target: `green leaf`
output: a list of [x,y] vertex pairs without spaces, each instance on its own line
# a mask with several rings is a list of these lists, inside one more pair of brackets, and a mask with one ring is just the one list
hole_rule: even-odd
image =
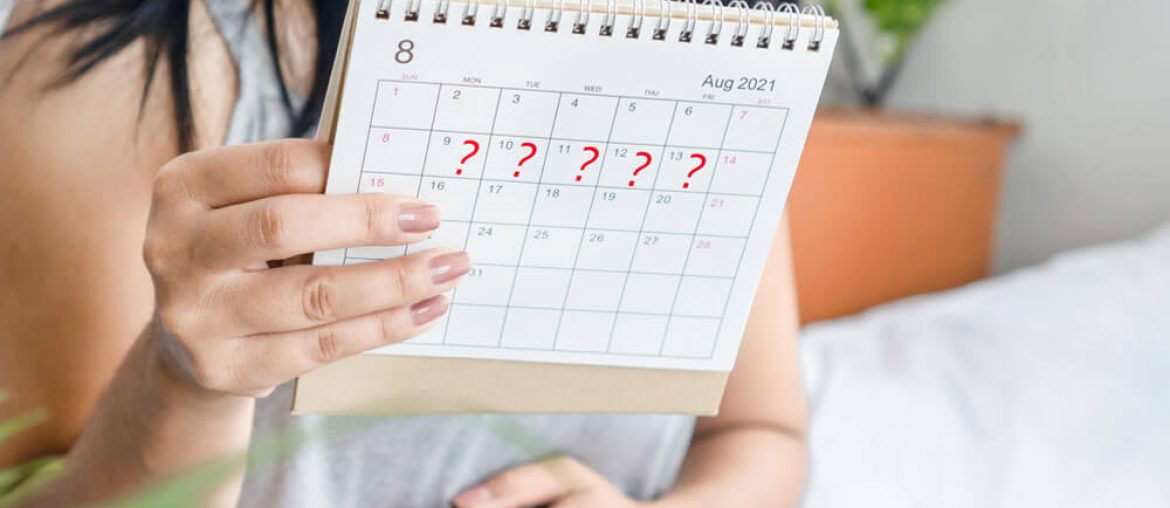
[[[268,436],[257,436],[247,455],[225,458],[208,462],[162,480],[118,500],[100,506],[107,508],[199,507],[205,504],[206,499],[215,489],[234,476],[240,474],[246,467],[253,471],[262,471],[274,467],[281,458],[312,442],[325,441],[384,420],[384,417],[371,417],[355,416],[343,418],[335,417],[314,433],[294,429]],[[534,462],[552,455],[552,447],[538,434],[509,418],[501,418],[488,425],[486,430],[494,433],[503,440],[512,443]],[[54,463],[61,464],[59,458],[53,457],[24,464],[18,468],[0,471],[0,493],[26,479],[27,471],[47,467]],[[46,414],[42,409],[26,413],[6,422],[0,422],[0,441],[43,420]],[[6,394],[0,390],[0,403],[5,399]]]
[[42,409],[36,409],[24,413],[6,421],[0,422],[0,444],[15,434],[41,423],[47,417],[47,413]]
[[8,502],[16,501],[13,497],[20,498],[21,494],[14,491],[19,489],[26,493],[34,491],[46,482],[51,480],[63,468],[63,460],[59,457],[43,457],[10,469],[0,470],[0,506],[6,506]]
[[895,42],[893,50],[886,57],[887,63],[897,60],[902,56],[918,33],[943,0],[863,0],[861,5],[872,18],[878,31],[893,38]]
[[[0,444],[17,434],[40,423],[46,419],[48,413],[42,409],[36,409],[21,414],[8,420],[0,422]],[[11,468],[5,469],[0,469],[0,494],[8,493],[18,484],[24,481],[28,476],[30,471],[35,471],[58,459],[55,458],[45,458]],[[9,397],[6,391],[0,390],[0,404]]]
[[274,435],[259,437],[250,449],[248,454],[211,461],[158,482],[131,495],[104,506],[111,508],[197,507],[206,504],[206,497],[230,478],[242,472],[245,466],[261,470],[272,467],[285,454],[293,452],[318,437],[295,429]]

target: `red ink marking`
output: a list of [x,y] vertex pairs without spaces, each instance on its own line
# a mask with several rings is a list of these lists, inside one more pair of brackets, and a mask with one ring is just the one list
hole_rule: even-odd
[[[707,164],[707,159],[704,155],[697,153],[692,153],[690,156],[691,159],[695,159],[699,162],[694,168],[689,171],[687,175],[687,179],[690,179],[692,177]],[[685,180],[682,186],[684,189],[689,188],[690,182]]]
[[[580,166],[579,171],[584,172],[588,166],[596,162],[600,155],[600,152],[598,148],[593,146],[584,146],[583,151],[591,153],[591,157]],[[583,176],[581,173],[576,176],[576,181],[581,182]]]
[[[535,156],[537,151],[537,148],[535,144],[530,142],[525,142],[521,144],[521,147],[526,148],[529,150],[528,154],[521,158],[518,162],[517,167],[521,169],[524,164]],[[513,173],[513,177],[519,177],[521,171],[517,170]]]
[[[464,165],[469,160],[479,152],[480,148],[480,144],[474,140],[468,139],[463,141],[463,146],[470,146],[471,150],[460,160],[460,165]],[[463,172],[463,167],[456,168],[456,175],[461,175]]]
[[[642,158],[643,160],[642,164],[635,168],[633,172],[633,177],[637,177],[642,171],[650,165],[653,159],[652,155],[650,153],[643,151],[636,152],[636,157]],[[628,183],[628,187],[635,187],[635,180],[631,179]]]

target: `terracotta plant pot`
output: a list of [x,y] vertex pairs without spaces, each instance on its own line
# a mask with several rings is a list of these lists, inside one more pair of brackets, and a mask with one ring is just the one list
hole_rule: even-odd
[[789,202],[794,261],[802,323],[856,313],[877,304],[912,295],[956,287],[986,276],[990,270],[998,190],[1005,154],[1019,127],[1011,123],[957,120],[850,111],[826,110],[819,113],[812,127]]

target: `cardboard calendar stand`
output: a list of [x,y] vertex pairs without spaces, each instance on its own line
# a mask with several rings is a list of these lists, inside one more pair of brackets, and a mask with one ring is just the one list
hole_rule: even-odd
[[[369,414],[392,415],[454,413],[496,413],[621,412],[717,415],[729,372],[604,366],[484,359],[377,354],[353,356],[304,375],[296,381],[292,410],[296,414]],[[374,0],[352,0],[346,19],[318,130],[318,138],[332,144],[335,139],[342,93],[359,4]],[[619,12],[629,12],[628,4],[618,3]],[[509,5],[524,6],[526,2],[510,0]],[[546,6],[549,2],[542,1],[529,5]]]

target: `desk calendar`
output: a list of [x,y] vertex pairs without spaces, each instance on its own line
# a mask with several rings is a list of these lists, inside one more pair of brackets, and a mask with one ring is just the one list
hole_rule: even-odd
[[[816,8],[704,4],[669,2],[449,2],[445,0],[362,0],[352,5],[321,132],[335,145],[327,193],[388,192],[412,195],[440,206],[444,222],[428,241],[405,247],[365,247],[317,253],[315,264],[335,265],[376,261],[436,247],[468,250],[475,266],[450,297],[449,313],[423,335],[326,368],[300,379],[295,410],[309,412],[559,411],[646,411],[713,412],[735,357],[835,45],[836,26]],[[423,370],[429,374],[402,380],[403,373]]]

